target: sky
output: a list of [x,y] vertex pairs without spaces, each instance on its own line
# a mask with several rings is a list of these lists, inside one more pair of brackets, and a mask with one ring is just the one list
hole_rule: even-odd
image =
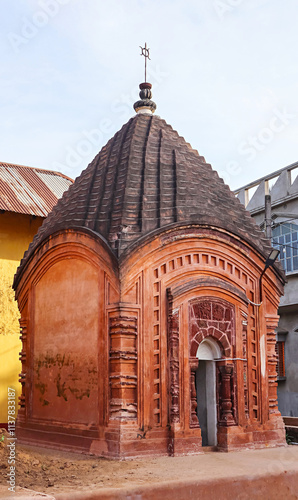
[[144,60],[139,49],[147,42],[150,51],[147,80],[152,83],[153,99],[157,105],[156,114],[163,118],[206,159],[233,190],[297,161],[298,117],[297,90],[298,0],[129,0],[1,0],[0,37],[0,113],[0,161],[59,171],[72,178],[77,177],[103,146],[135,113],[132,106],[138,98],[138,86],[144,79]]

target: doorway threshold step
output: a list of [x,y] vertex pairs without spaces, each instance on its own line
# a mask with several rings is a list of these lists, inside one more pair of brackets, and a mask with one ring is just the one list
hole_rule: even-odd
[[218,451],[218,447],[216,446],[203,446],[203,452],[214,452]]

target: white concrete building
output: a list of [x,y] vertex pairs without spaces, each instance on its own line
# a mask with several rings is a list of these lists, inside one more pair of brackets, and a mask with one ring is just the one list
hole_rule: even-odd
[[271,195],[271,222],[272,244],[280,250],[280,259],[286,274],[287,282],[284,296],[281,300],[279,309],[280,319],[277,331],[277,348],[278,362],[277,366],[278,378],[278,401],[280,413],[284,416],[298,417],[298,162],[297,162],[262,178],[257,180],[235,191],[239,199],[255,219],[262,229],[265,229],[265,195]]

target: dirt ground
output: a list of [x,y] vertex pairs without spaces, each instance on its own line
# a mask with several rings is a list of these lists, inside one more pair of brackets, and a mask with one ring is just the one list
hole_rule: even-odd
[[[144,472],[138,470],[142,464],[142,460],[126,461],[113,461],[97,457],[57,451],[53,450],[22,445],[18,445],[16,456],[16,486],[49,494],[82,490],[86,487],[89,491],[103,487],[121,487],[129,483],[140,484],[152,481],[152,471]],[[8,434],[5,430],[1,428],[0,433],[0,485],[7,485],[8,459],[9,451],[6,445]],[[154,459],[150,461],[154,465]]]
[[[220,453],[208,452],[197,456],[148,458],[128,461],[114,461],[96,457],[22,445],[17,445],[16,462],[16,495],[9,493],[7,479],[9,450],[7,446],[9,434],[5,431],[0,429],[0,499],[12,499],[27,496],[27,498],[43,498],[53,498],[59,494],[71,494],[86,491],[91,492],[109,488],[126,488],[150,485],[179,480],[187,481],[195,479],[199,480],[224,479],[232,475],[233,479],[245,476],[255,477],[260,474],[270,477],[283,473],[296,473],[298,478],[298,446],[288,446],[280,448],[265,449],[226,453]],[[298,498],[295,496],[283,498]]]

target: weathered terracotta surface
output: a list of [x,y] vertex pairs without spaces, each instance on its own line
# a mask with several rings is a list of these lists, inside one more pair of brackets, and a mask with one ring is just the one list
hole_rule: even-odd
[[196,392],[192,376],[198,365],[197,348],[204,338],[213,337],[219,344],[223,360],[217,363],[218,445],[224,450],[284,444],[284,432],[282,420],[277,410],[273,332],[278,320],[276,313],[280,285],[275,273],[269,271],[265,279],[265,301],[261,307],[250,305],[245,297],[257,301],[258,277],[264,262],[250,249],[237,248],[237,241],[231,246],[222,234],[215,231],[213,238],[198,228],[185,240],[182,229],[174,234],[167,233],[168,244],[163,244],[164,234],[156,236],[123,260],[118,269],[106,246],[91,234],[71,230],[59,232],[46,241],[28,267],[23,279],[24,285],[18,293],[24,339],[23,374],[24,391],[18,424],[19,439],[29,442],[83,450],[110,457],[130,457],[145,454],[176,454],[197,453],[202,450],[200,426],[196,413]]
[[[236,205],[229,201],[231,194],[222,199],[222,212],[215,225],[200,221],[199,215],[193,222],[183,221],[183,205],[179,208],[181,215],[156,226],[154,219],[143,219],[138,239],[134,225],[125,232],[123,248],[120,234],[118,243],[109,244],[91,224],[91,214],[96,212],[96,200],[92,198],[92,189],[85,186],[85,192],[90,194],[88,210],[82,205],[86,223],[75,227],[67,222],[70,213],[80,209],[66,196],[54,214],[60,222],[60,227],[54,227],[54,216],[38,237],[24,261],[15,281],[16,293],[20,310],[23,346],[21,379],[23,387],[18,423],[18,438],[25,442],[82,451],[113,458],[126,458],[144,455],[172,455],[195,454],[202,452],[201,429],[197,414],[198,391],[196,387],[196,373],[200,362],[197,357],[198,346],[207,338],[214,339],[220,352],[215,371],[218,448],[224,450],[284,445],[284,426],[277,408],[274,330],[278,323],[277,308],[284,281],[278,268],[268,269],[263,279],[263,303],[255,306],[260,297],[259,280],[268,252],[268,241],[262,251],[262,243],[253,244],[258,232],[245,236],[252,223],[246,220],[243,230],[232,232],[233,225],[224,221],[235,213]],[[100,214],[106,231],[115,231],[112,218],[109,225]],[[159,186],[166,198],[168,188],[166,183]],[[122,198],[117,190],[116,203]],[[67,221],[62,228],[63,212]],[[131,125],[126,134],[134,134]],[[97,178],[95,173],[92,181],[96,186]],[[67,199],[70,206],[65,213]]]

